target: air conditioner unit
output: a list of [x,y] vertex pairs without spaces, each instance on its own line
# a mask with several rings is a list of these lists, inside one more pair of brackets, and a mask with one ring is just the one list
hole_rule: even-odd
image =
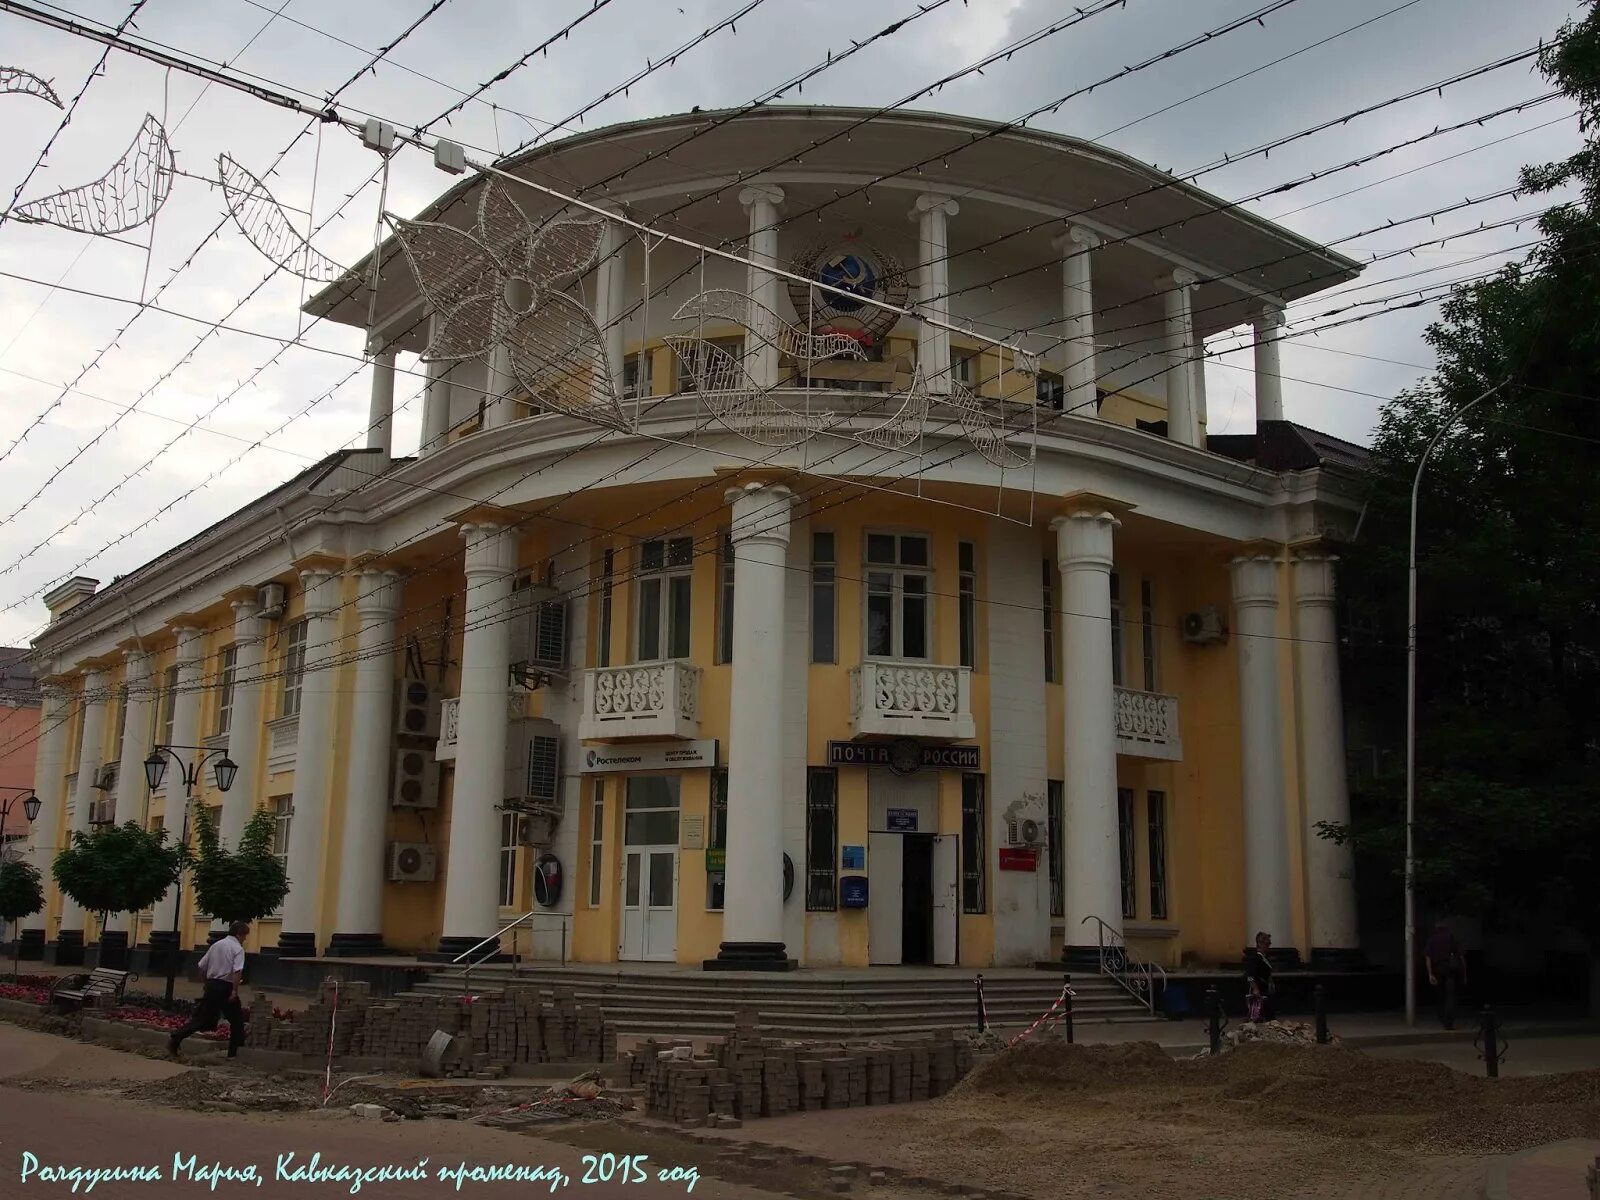
[[522,808],[544,806],[559,807],[560,761],[561,746],[560,727],[550,720],[521,719],[512,722],[508,732],[504,798],[511,806]]
[[556,826],[559,820],[559,813],[554,808],[543,808],[529,811],[517,820],[517,835],[519,844],[540,847],[552,844]]
[[391,804],[395,808],[426,809],[438,808],[439,800],[439,769],[431,754],[424,749],[413,747],[402,747],[395,755]]
[[421,843],[395,842],[390,845],[389,870],[389,881],[394,882],[432,882],[436,879],[438,853],[435,847]]
[[94,788],[103,792],[108,792],[115,788],[118,777],[120,762],[109,762],[100,767],[94,784]]
[[1033,817],[1014,817],[1007,820],[1007,844],[1013,847],[1039,847],[1045,843],[1045,833],[1041,822]]
[[407,678],[399,683],[397,691],[396,733],[402,737],[436,739],[439,732],[440,704],[433,688],[423,679]]
[[261,587],[258,592],[259,616],[267,621],[277,621],[284,616],[287,606],[287,594],[285,586],[280,583],[270,583]]
[[567,599],[555,588],[530,584],[516,588],[512,595],[511,632],[511,658],[513,676],[525,686],[536,687],[546,682],[551,675],[565,675],[567,668],[568,620],[569,606]]
[[1226,640],[1228,631],[1221,615],[1215,606],[1209,606],[1184,614],[1181,621],[1181,635],[1184,641],[1198,645],[1218,644]]

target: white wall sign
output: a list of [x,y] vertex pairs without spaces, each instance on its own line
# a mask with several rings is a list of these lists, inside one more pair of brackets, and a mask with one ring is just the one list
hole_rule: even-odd
[[581,769],[582,773],[628,772],[704,768],[716,766],[717,742],[714,738],[690,741],[638,743],[622,745],[589,746],[582,750]]

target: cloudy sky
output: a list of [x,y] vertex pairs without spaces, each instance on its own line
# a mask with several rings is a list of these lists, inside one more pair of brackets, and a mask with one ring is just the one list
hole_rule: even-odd
[[[0,230],[0,452],[33,427],[1,463],[0,576],[0,644],[25,644],[46,617],[38,596],[67,575],[122,575],[334,449],[364,441],[367,395],[357,330],[315,325],[296,348],[135,307],[159,289],[162,308],[283,337],[301,332],[301,284],[270,267],[229,225],[210,178],[223,151],[270,180],[298,221],[328,222],[315,244],[337,260],[354,261],[371,245],[378,202],[375,157],[339,129],[307,134],[305,117],[114,50],[20,197],[22,202],[97,177],[128,145],[146,112],[165,118],[181,174],[156,224],[112,241],[7,220]],[[1571,0],[1294,0],[1256,24],[1067,103],[1035,126],[1095,139],[1179,174],[1536,45],[1577,10]],[[1565,155],[1579,139],[1570,104],[1559,99],[1439,137],[1249,207],[1359,259],[1541,209],[1540,198],[1494,200],[1427,223],[1352,239],[1347,235],[1514,185],[1520,165]],[[136,23],[142,36],[297,92],[323,98],[430,7],[432,0],[148,0]],[[484,151],[511,150],[559,121],[741,7],[749,0],[601,0],[602,7],[557,45],[451,118],[452,136]],[[918,6],[911,0],[763,0],[747,17],[589,114],[579,129],[689,109],[741,104]],[[593,5],[593,0],[448,0],[377,67],[339,95],[341,108],[380,114],[402,127],[426,122]],[[1268,0],[1132,0],[910,105],[1005,120],[1260,7]],[[1420,337],[1436,306],[1385,315],[1289,343],[1283,356],[1288,417],[1357,441],[1368,435],[1381,399],[1425,376],[1431,355]],[[805,102],[887,105],[1071,12],[1062,0],[972,0],[950,3],[807,85]],[[1384,110],[1196,180],[1223,197],[1240,197],[1541,95],[1551,89],[1525,62]],[[1373,265],[1346,301],[1329,292],[1290,309],[1291,329],[1334,307],[1463,278],[1525,252],[1527,225],[1464,236]],[[50,78],[65,102],[85,85],[103,47],[15,16],[0,14],[0,62]],[[50,139],[62,113],[41,101],[6,95],[0,142],[0,212]],[[1246,432],[1253,423],[1249,350],[1207,366],[1211,432]],[[387,206],[404,214],[421,208],[445,182],[422,154],[397,160]],[[127,2],[68,0],[56,11],[114,25],[128,13]],[[401,409],[396,451],[415,446],[419,403]],[[412,398],[418,381],[402,376],[396,403]],[[66,387],[108,345],[96,368]]]

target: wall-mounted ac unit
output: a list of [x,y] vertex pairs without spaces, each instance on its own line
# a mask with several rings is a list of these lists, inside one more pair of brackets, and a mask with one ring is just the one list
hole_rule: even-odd
[[437,871],[437,848],[421,843],[396,842],[390,844],[389,869],[390,882],[431,882],[435,880]]
[[508,731],[504,800],[513,807],[559,806],[561,736],[560,727],[553,721],[522,718],[512,722]]
[[513,677],[525,686],[536,687],[546,683],[550,676],[565,675],[567,668],[569,603],[555,588],[530,584],[514,589],[511,600],[511,660]]
[[270,583],[261,587],[258,592],[259,616],[269,621],[277,621],[283,617],[287,608],[287,591],[282,583]]
[[116,787],[120,764],[119,762],[110,762],[100,766],[94,785],[95,789],[105,792],[111,791]]
[[1007,820],[1007,842],[1010,847],[1039,847],[1045,843],[1045,833],[1042,822],[1032,817],[1020,817]]
[[1207,606],[1200,609],[1184,614],[1181,621],[1181,635],[1184,641],[1196,645],[1218,644],[1227,639],[1227,628],[1216,606]]
[[517,825],[517,836],[520,844],[539,847],[549,846],[553,843],[555,830],[559,820],[559,812],[553,808],[543,808],[535,810],[527,810],[525,815],[519,817]]
[[397,690],[396,732],[400,737],[437,738],[439,731],[440,707],[439,699],[431,685],[422,679],[408,678],[400,681]]
[[439,767],[427,750],[414,747],[402,747],[395,755],[391,804],[396,808],[427,809],[437,808],[439,801]]

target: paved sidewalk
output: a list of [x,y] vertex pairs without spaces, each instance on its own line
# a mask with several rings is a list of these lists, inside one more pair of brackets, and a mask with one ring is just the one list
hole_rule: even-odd
[[1590,1192],[1585,1181],[1588,1167],[1600,1165],[1600,1139],[1571,1139],[1521,1153],[1493,1163],[1488,1173],[1483,1193],[1485,1200],[1589,1200]]

